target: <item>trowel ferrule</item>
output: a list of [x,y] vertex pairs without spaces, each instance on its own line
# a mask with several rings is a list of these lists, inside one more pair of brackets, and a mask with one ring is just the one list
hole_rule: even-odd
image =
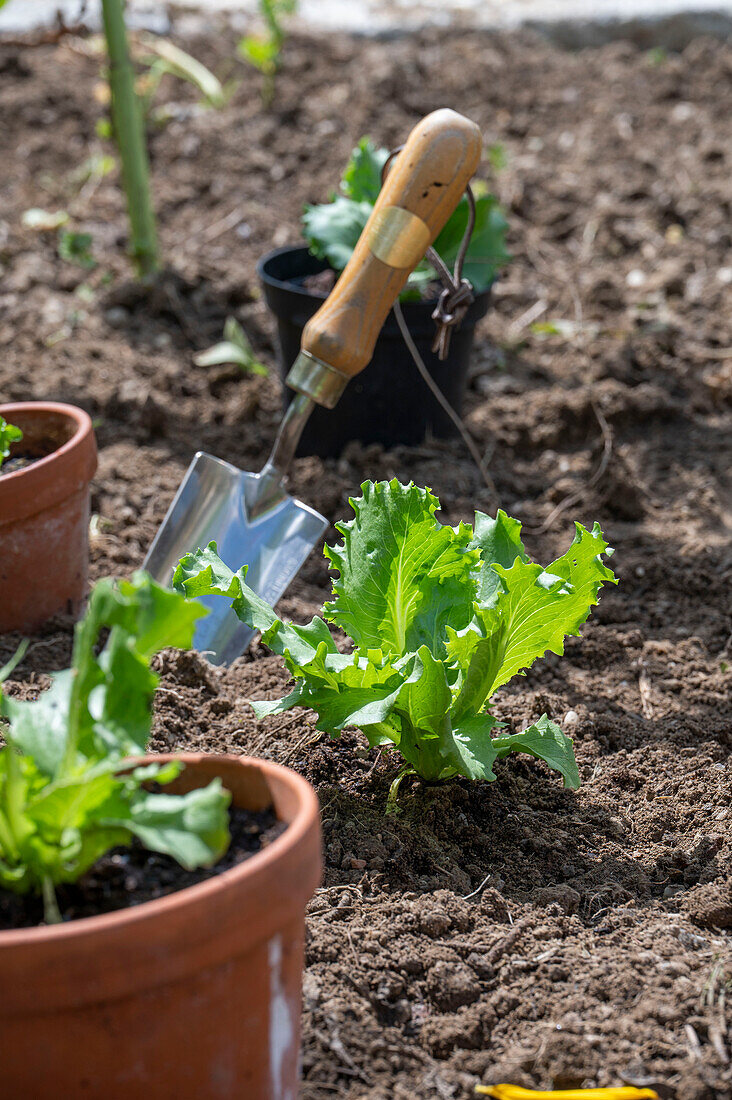
[[307,351],[301,350],[293,364],[286,378],[286,384],[296,391],[307,396],[320,405],[330,409],[334,408],[341,396],[350,378]]

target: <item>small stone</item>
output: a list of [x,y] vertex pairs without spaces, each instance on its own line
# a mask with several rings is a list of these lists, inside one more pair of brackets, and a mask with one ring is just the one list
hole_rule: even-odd
[[579,721],[579,716],[575,710],[569,710],[566,714],[564,718],[564,726],[571,726],[576,725]]
[[696,113],[696,109],[694,105],[688,102],[678,102],[673,108],[671,112],[671,117],[672,121],[680,123],[686,122]]
[[304,1006],[308,1010],[312,1011],[317,1007],[321,999],[321,990],[320,985],[316,978],[311,971],[306,971],[303,976],[303,983],[302,990]]
[[685,887],[680,884],[675,885],[670,885],[665,888],[663,892],[663,898],[671,898],[684,891]]
[[124,327],[127,323],[129,319],[129,314],[127,310],[122,307],[111,307],[105,311],[104,314],[105,319],[110,326],[118,328]]
[[408,955],[398,960],[397,965],[400,969],[411,975],[417,975],[422,973],[424,969],[424,964],[421,958],[417,956],[410,956]]
[[533,891],[532,898],[535,904],[545,907],[556,903],[566,914],[572,915],[578,911],[581,899],[579,892],[567,884],[557,884],[559,885],[539,888]]
[[703,927],[713,929],[732,929],[732,878],[721,884],[715,883],[705,884],[695,889],[689,898],[685,907],[687,911],[694,921]]
[[366,867],[366,860],[359,858],[351,858],[350,862],[350,866],[352,870],[364,870]]
[[705,938],[686,931],[681,928],[677,934],[678,941],[685,947],[692,950],[709,947],[709,942]]
[[480,997],[481,989],[479,981],[470,967],[459,963],[438,962],[431,968],[428,979],[428,987],[432,1000],[442,1011],[451,1012],[462,1006],[473,1003]]
[[488,954],[480,954],[473,952],[468,957],[466,961],[468,966],[484,981],[491,980],[495,975],[495,967],[490,961]]
[[445,934],[451,928],[451,920],[445,911],[440,908],[434,908],[420,914],[419,918],[421,930],[429,936],[434,938]]

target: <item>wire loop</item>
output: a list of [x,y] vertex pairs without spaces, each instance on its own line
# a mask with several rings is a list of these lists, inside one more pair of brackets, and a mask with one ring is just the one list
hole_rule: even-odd
[[[462,272],[465,259],[475,225],[476,215],[475,197],[469,183],[465,192],[468,202],[468,218],[464,235],[456,256],[454,268],[452,272],[432,246],[427,249],[425,257],[434,269],[444,288],[441,293],[432,315],[437,327],[432,350],[442,362],[448,356],[451,333],[453,329],[461,324],[469,307],[474,300],[474,289],[469,280],[463,277]],[[392,161],[404,146],[399,146],[390,153],[382,167],[381,176],[382,186]]]

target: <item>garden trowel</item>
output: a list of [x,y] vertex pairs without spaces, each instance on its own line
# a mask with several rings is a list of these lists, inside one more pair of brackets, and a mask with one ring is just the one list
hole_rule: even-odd
[[[196,453],[143,564],[157,581],[168,585],[177,562],[184,555],[215,540],[222,560],[234,571],[248,564],[247,584],[274,606],[329,524],[321,514],[287,494],[283,484],[300,436],[314,403],[334,409],[348,381],[368,365],[382,324],[410,274],[451,216],[480,160],[481,138],[477,125],[450,109],[433,111],[416,126],[394,161],[352,256],[328,298],[304,328],[300,352],[285,381],[297,393],[285,415],[269,459],[260,474],[247,472],[203,452]],[[211,612],[197,624],[194,646],[216,664],[227,664],[243,653],[255,633],[235,617],[225,597],[208,597],[203,600]]]

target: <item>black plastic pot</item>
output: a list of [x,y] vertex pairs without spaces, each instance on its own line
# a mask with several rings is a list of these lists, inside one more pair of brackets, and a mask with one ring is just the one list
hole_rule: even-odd
[[[428,434],[442,439],[455,435],[456,429],[422,379],[401,336],[394,314],[390,312],[379,336],[371,363],[348,385],[335,410],[316,407],[303,434],[297,453],[301,455],[338,456],[351,440],[388,446],[420,444]],[[327,270],[328,264],[311,255],[306,246],[285,246],[264,257],[257,266],[266,302],[277,319],[280,356],[280,370],[283,381],[300,349],[303,328],[327,296],[303,287],[305,277]],[[460,327],[453,330],[448,358],[441,363],[431,350],[436,328],[431,316],[435,303],[423,301],[401,303],[403,313],[411,334],[432,377],[455,410],[461,413],[476,322],[486,314],[490,300],[490,289],[477,295]],[[285,401],[292,400],[293,392],[285,387]]]

